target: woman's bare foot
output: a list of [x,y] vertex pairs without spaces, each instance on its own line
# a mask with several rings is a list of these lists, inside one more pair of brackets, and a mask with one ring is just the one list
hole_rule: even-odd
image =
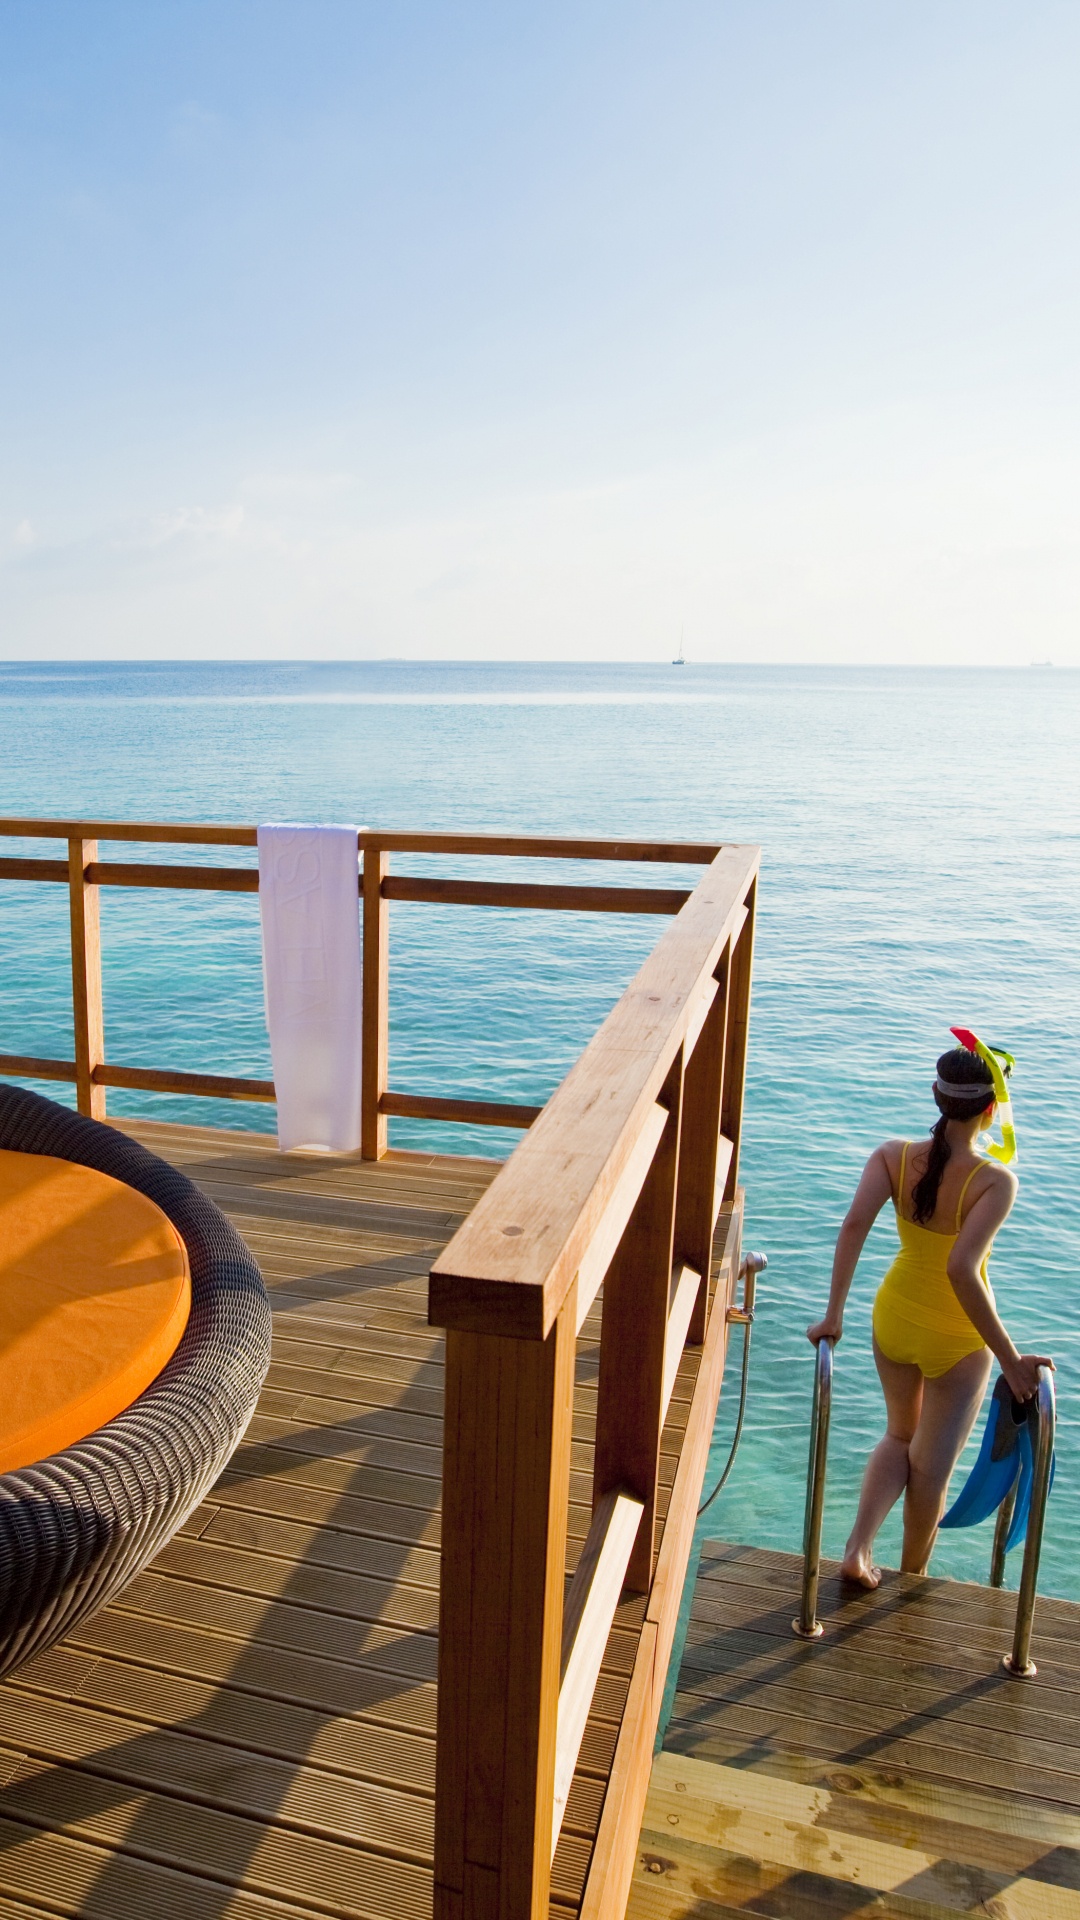
[[875,1590],[880,1584],[882,1576],[881,1569],[874,1564],[871,1553],[865,1549],[849,1547],[841,1564],[841,1577],[858,1584],[869,1590]]

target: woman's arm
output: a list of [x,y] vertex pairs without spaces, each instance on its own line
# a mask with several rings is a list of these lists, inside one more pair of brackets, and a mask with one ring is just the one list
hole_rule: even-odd
[[835,1251],[828,1307],[822,1320],[807,1329],[807,1337],[815,1345],[823,1338],[839,1340],[842,1335],[844,1305],[853,1280],[858,1260],[871,1228],[882,1208],[892,1196],[892,1185],[885,1147],[878,1147],[868,1160],[850,1207],[839,1232]]
[[961,1306],[998,1361],[1015,1399],[1027,1400],[1037,1391],[1039,1365],[1054,1366],[1047,1355],[1020,1355],[996,1311],[980,1272],[995,1236],[1011,1209],[1017,1188],[1016,1178],[1005,1168],[996,1169],[994,1181],[977,1197],[962,1225],[948,1262],[947,1275]]

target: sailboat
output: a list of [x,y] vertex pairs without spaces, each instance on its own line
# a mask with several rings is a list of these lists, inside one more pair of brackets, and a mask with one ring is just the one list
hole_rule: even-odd
[[683,635],[681,632],[680,639],[680,645],[678,653],[673,659],[672,664],[676,666],[682,666],[686,664],[685,659]]

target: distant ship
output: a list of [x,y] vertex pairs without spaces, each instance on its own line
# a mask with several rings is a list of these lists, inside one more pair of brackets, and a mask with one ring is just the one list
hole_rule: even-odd
[[674,657],[672,664],[676,666],[682,666],[686,664],[685,658],[683,641],[681,636],[679,650],[677,656]]

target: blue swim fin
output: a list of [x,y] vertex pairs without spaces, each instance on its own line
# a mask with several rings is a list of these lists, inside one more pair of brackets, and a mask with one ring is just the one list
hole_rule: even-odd
[[995,1512],[1023,1472],[1026,1457],[1028,1478],[1027,1499],[1020,1525],[1025,1526],[1032,1471],[1031,1443],[1024,1403],[1014,1401],[1004,1377],[999,1377],[994,1389],[978,1457],[961,1491],[940,1523],[942,1528],[965,1527],[979,1523]]

